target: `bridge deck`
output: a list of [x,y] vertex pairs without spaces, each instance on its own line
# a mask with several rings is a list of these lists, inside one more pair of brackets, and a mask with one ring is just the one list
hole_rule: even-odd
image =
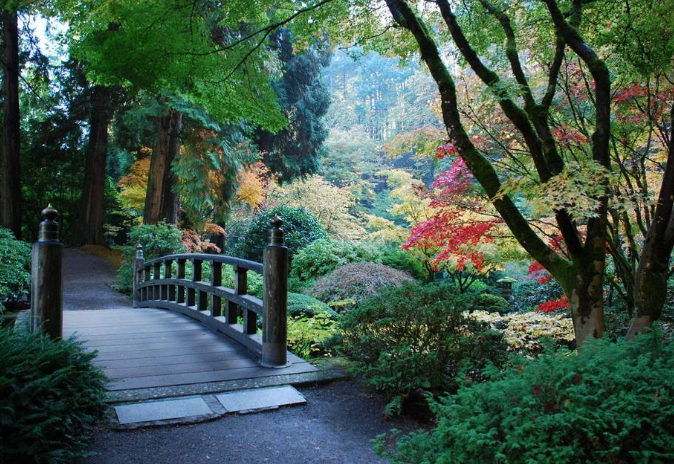
[[98,310],[77,310],[64,312],[64,338],[76,333],[88,350],[98,350],[98,356],[95,361],[111,380],[109,390],[127,390],[268,377],[279,375],[313,372],[317,370],[314,366],[289,353],[289,366],[282,369],[270,369],[259,366],[256,358],[240,344],[219,333],[211,331],[201,323],[182,315],[165,310],[149,308],[121,308]]

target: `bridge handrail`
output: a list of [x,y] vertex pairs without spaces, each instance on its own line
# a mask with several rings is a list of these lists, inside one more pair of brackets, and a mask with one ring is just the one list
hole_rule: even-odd
[[[222,255],[195,253],[172,254],[147,261],[144,260],[142,247],[138,245],[134,263],[133,300],[134,307],[156,307],[176,311],[194,318],[214,329],[227,334],[261,356],[261,365],[269,367],[282,367],[287,365],[287,289],[289,259],[288,250],[284,243],[281,219],[277,215],[272,221],[269,244],[264,248],[263,263]],[[248,294],[248,270],[263,275],[264,287],[264,296],[262,300]],[[231,265],[234,270],[234,289],[222,286],[222,264]],[[210,282],[203,281],[203,262],[212,262]],[[257,315],[262,315],[262,338],[257,333]],[[186,264],[189,260],[192,264],[192,279],[186,279]],[[173,276],[173,263],[177,263],[177,275]],[[243,317],[243,324],[238,324],[240,312]],[[227,303],[223,309],[223,298]]]
[[233,266],[237,266],[257,273],[263,276],[264,269],[262,263],[257,262],[240,258],[223,255],[200,253],[184,253],[178,254],[168,255],[144,262],[144,266],[152,266],[157,262],[162,263],[168,260],[177,261],[182,259],[189,260],[193,260],[195,259],[203,261],[216,262]]

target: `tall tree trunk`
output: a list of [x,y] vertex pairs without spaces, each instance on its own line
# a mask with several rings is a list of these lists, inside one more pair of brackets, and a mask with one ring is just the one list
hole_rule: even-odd
[[80,202],[78,219],[75,227],[74,238],[75,245],[79,246],[93,244],[105,244],[102,227],[104,194],[106,178],[106,166],[108,143],[108,128],[113,114],[112,103],[113,88],[96,85],[92,90],[91,99],[90,131],[87,149],[83,190]]
[[602,336],[605,330],[603,290],[605,260],[603,255],[599,255],[595,259],[587,261],[585,265],[574,266],[573,272],[569,272],[567,279],[556,277],[561,284],[569,301],[570,311],[573,323],[576,346],[580,347],[587,338],[598,338]]
[[[666,300],[667,283],[670,259],[674,245],[674,130],[671,130],[668,148],[668,157],[654,216],[643,247],[635,279],[635,297],[636,313],[628,334],[629,339],[641,332],[659,318]],[[671,128],[674,128],[674,104],[671,110]]]
[[11,230],[17,238],[21,238],[21,224],[22,202],[20,174],[20,125],[18,36],[17,13],[2,10],[4,52],[3,57],[3,95],[4,99],[3,106],[4,122],[2,143],[4,158],[2,165],[2,190],[0,194],[0,225]]
[[171,190],[173,179],[171,172],[171,163],[177,154],[180,145],[179,134],[182,123],[182,113],[171,108],[167,113],[158,118],[157,127],[157,139],[152,154],[144,212],[144,224],[156,224],[163,220],[173,223],[177,222],[177,200]]
[[167,162],[163,184],[161,217],[167,222],[176,226],[178,217],[179,199],[178,195],[174,193],[173,188],[176,182],[176,179],[171,169],[172,164],[179,154],[181,142],[180,136],[182,129],[182,112],[173,109],[171,116],[172,119]]

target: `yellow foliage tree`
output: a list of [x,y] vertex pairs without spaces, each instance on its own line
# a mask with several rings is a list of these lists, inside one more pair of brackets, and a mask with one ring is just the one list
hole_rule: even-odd
[[331,237],[340,240],[361,240],[365,235],[365,230],[362,225],[363,220],[352,213],[356,200],[352,193],[345,188],[341,188],[325,180],[322,176],[315,175],[302,180],[298,180],[286,185],[272,184],[268,198],[270,204],[281,204],[293,207],[300,207],[306,209],[316,216]]

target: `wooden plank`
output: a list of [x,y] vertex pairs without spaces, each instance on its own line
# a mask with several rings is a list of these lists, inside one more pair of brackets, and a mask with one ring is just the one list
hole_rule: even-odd
[[251,358],[241,357],[235,357],[225,360],[195,363],[169,364],[123,368],[108,368],[104,369],[106,375],[111,379],[115,379],[153,376],[174,374],[203,372],[241,368],[257,367],[258,363]]
[[222,333],[243,345],[256,355],[260,355],[261,351],[262,340],[260,336],[256,334],[244,334],[241,325],[235,324],[228,324],[224,318],[220,317],[212,317],[207,314],[191,309],[184,305],[169,302],[159,301],[152,303],[158,306],[167,309],[186,315],[202,323],[207,327]]
[[94,323],[82,324],[66,324],[63,326],[71,329],[75,328],[82,331],[93,329],[105,328],[124,329],[148,326],[146,327],[158,326],[169,327],[179,325],[186,325],[192,322],[188,320],[148,320],[144,321],[131,321],[120,323],[102,321]]
[[[141,351],[153,351],[165,349],[174,349],[178,348],[187,349],[191,351],[199,351],[200,349],[214,345],[211,341],[181,341],[177,339],[169,342],[158,342],[136,343],[123,345],[91,346],[84,346],[88,350],[97,350],[101,354],[123,352],[133,353]],[[238,350],[242,350],[238,344],[221,339],[217,346],[229,347]]]
[[[150,358],[166,356],[172,356],[182,354],[186,351],[184,347],[178,347],[180,348],[175,348],[129,352],[119,352],[99,353],[97,359],[101,361],[107,360],[124,359],[146,358]],[[241,348],[237,347],[226,346],[223,344],[219,344],[215,345],[211,344],[211,345],[201,348],[201,351],[205,353],[220,352],[241,352]]]
[[153,334],[148,336],[120,335],[103,339],[90,339],[84,340],[84,346],[98,347],[107,346],[126,345],[130,343],[142,343],[157,342],[157,343],[174,341],[187,342],[202,341],[206,340],[211,341],[220,341],[223,337],[209,331],[199,330],[197,331],[189,331],[182,334]]
[[246,357],[247,352],[216,351],[214,352],[205,352],[173,355],[145,358],[127,358],[103,360],[94,359],[93,363],[102,368],[117,369],[139,367],[156,366],[176,364],[194,363],[214,361],[223,361],[231,358],[235,355],[237,356]]
[[115,391],[118,390],[161,387],[209,382],[213,382],[254,378],[309,372],[313,372],[317,370],[315,367],[307,363],[298,363],[282,369],[264,368],[260,367],[222,370],[206,372],[163,375],[123,379],[115,381],[108,385],[109,390]]
[[[70,333],[79,332],[81,336],[85,335],[90,336],[101,335],[124,334],[138,334],[157,333],[180,332],[190,327],[188,326],[177,326],[173,328],[158,327],[152,327],[130,328],[126,330],[107,329],[101,328],[86,330],[82,331],[76,330]],[[196,325],[196,330],[205,330],[197,326]]]
[[96,335],[87,334],[86,341],[91,341],[91,342],[122,339],[139,340],[164,337],[183,337],[191,334],[204,333],[212,333],[211,331],[205,330],[201,327],[186,326],[184,329],[177,330],[154,332],[142,332],[133,334],[125,333],[107,333]]

